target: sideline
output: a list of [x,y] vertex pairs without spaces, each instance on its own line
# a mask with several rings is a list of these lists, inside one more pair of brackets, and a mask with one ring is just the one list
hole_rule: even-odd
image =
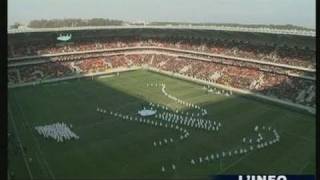
[[14,118],[12,116],[11,107],[9,107],[8,110],[9,118],[11,119],[13,126],[15,134],[16,134],[18,143],[21,150],[25,165],[27,169],[29,176],[30,179],[32,180],[34,179],[31,171],[30,168],[28,161],[26,159],[26,155],[24,150],[22,144],[19,133],[18,132]]

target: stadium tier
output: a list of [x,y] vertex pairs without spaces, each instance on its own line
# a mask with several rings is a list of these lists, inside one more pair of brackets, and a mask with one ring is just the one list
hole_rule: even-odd
[[257,60],[303,67],[315,68],[315,54],[313,50],[272,46],[264,45],[256,46],[249,44],[246,42],[234,42],[214,41],[209,43],[203,42],[195,42],[195,44],[189,40],[174,41],[166,40],[156,40],[152,39],[144,40],[106,40],[104,41],[99,39],[92,42],[81,41],[59,46],[53,43],[48,45],[40,44],[20,44],[11,45],[8,53],[10,58],[14,59],[15,57],[28,56],[38,56],[50,54],[97,50],[116,48],[133,47],[159,47],[170,48],[194,51],[215,54],[231,56],[236,57],[253,59]]
[[[163,37],[159,38],[156,33],[152,36],[147,37],[135,35],[130,36],[100,37],[101,32],[97,33],[97,37],[94,36],[95,32],[86,31],[72,42],[64,43],[58,43],[51,39],[54,33],[36,34],[11,34],[9,47],[9,84],[13,85],[40,81],[91,73],[102,73],[121,68],[138,67],[150,67],[191,77],[235,88],[248,90],[252,92],[315,108],[315,52],[307,45],[310,40],[292,36],[282,37],[289,43],[291,38],[303,42],[301,46],[278,45],[274,43],[270,44],[261,44],[255,42],[257,38],[247,34],[241,35],[247,37],[251,41],[233,40],[232,35],[228,34],[228,40],[215,39],[195,38]],[[23,36],[31,36],[31,40],[27,41],[22,40]],[[39,40],[44,36],[48,37],[48,41]],[[268,40],[275,38],[270,35],[265,35]]]

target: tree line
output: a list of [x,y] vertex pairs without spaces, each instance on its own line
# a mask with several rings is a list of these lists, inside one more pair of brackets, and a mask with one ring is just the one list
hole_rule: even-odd
[[119,20],[108,19],[100,18],[94,18],[92,19],[54,19],[46,20],[48,19],[34,20],[30,21],[30,22],[28,25],[28,27],[33,28],[49,28],[68,27],[74,27],[93,26],[117,26],[122,25],[125,23],[123,21]]
[[276,29],[295,30],[313,30],[313,29],[295,25],[289,24],[282,25],[268,24],[246,24],[228,23],[197,23],[179,22],[152,22],[148,25],[173,25],[196,26],[223,26],[232,27],[251,28],[265,28]]
[[[140,23],[127,22],[119,20],[100,18],[84,19],[76,18],[69,18],[65,19],[49,19],[33,20],[26,25],[30,28],[49,28],[70,27],[74,27],[97,26],[119,26],[127,24],[130,25],[143,25],[145,23]],[[178,22],[163,22],[160,21],[147,23],[144,25],[150,26],[166,26],[170,25],[175,26],[181,25],[186,26],[223,26],[232,27],[253,28],[268,28],[275,29],[298,30],[315,30],[306,27],[289,24],[282,25],[268,24],[248,24],[226,23],[200,23]],[[17,28],[22,25],[20,23],[16,23],[9,28]]]

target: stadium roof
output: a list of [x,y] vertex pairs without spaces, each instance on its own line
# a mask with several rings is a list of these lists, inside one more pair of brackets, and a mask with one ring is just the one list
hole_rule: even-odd
[[37,32],[46,32],[65,31],[88,30],[92,30],[115,29],[168,29],[184,29],[207,30],[214,30],[227,31],[248,32],[263,33],[278,34],[291,35],[310,36],[315,37],[315,33],[316,34],[314,30],[294,30],[282,29],[260,28],[252,28],[242,27],[220,26],[197,26],[193,25],[188,26],[184,25],[171,25],[161,26],[139,25],[126,25],[124,26],[96,26],[76,27],[72,27],[50,28],[38,28],[40,29],[29,28],[9,29],[8,32],[10,34],[20,33]]

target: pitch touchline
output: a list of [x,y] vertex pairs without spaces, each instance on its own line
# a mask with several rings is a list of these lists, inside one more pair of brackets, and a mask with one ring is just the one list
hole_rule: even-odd
[[[41,156],[40,156],[48,171],[50,176],[53,178],[51,179],[55,179],[55,178],[50,167],[49,166],[46,160],[42,155],[43,155],[43,152],[41,150],[38,142],[32,133],[31,131],[31,135],[33,138],[37,148]],[[20,105],[21,104],[16,103],[16,99],[14,94],[13,96],[13,100],[14,98],[15,103],[18,107],[20,112],[21,112],[24,119],[25,119],[25,114],[23,110]],[[29,128],[30,126],[30,124],[26,121],[24,120],[28,126]],[[26,129],[28,129],[27,127]]]
[[21,141],[20,136],[17,130],[17,128],[15,122],[15,121],[12,116],[11,111],[11,107],[9,107],[9,114],[10,118],[12,121],[15,133],[17,135],[17,139],[19,144],[19,146],[21,150],[24,161],[25,164],[30,178],[32,180],[33,178],[32,172],[31,172],[29,164],[26,159],[26,155],[23,148]]

